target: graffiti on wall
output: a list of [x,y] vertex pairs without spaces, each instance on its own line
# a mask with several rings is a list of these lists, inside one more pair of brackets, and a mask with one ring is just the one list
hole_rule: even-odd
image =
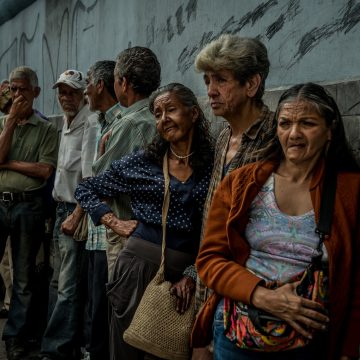
[[[286,23],[292,23],[298,15],[302,13],[301,0],[290,0],[285,5],[279,6],[278,0],[270,0],[260,4],[250,11],[238,18],[234,16],[229,17],[222,25],[219,31],[207,31],[203,32],[199,40],[195,41],[191,44],[187,44],[180,52],[177,61],[177,69],[183,74],[192,66],[196,55],[201,48],[224,33],[237,34],[247,26],[254,27],[257,23],[262,21],[265,15],[271,11],[275,10],[278,15],[274,21],[265,27],[264,31],[256,35],[260,40],[269,41],[278,33],[282,31]],[[354,0],[349,0],[339,11],[338,17],[317,27],[315,27],[305,33],[300,32],[296,29],[288,34],[284,34],[282,44],[286,45],[289,41],[293,41],[295,51],[293,55],[289,58],[287,63],[282,65],[288,70],[301,60],[306,54],[315,49],[318,44],[323,40],[331,38],[332,36],[341,32],[345,34],[352,30],[360,21],[360,4],[355,4]],[[188,23],[192,21],[196,21],[196,14],[197,0],[190,0],[183,11],[183,5],[176,10],[175,17],[168,17],[166,21],[166,25],[162,24],[156,28],[155,25],[155,18],[153,18],[147,28],[147,43],[149,47],[154,43],[156,38],[161,43],[166,40],[170,42],[176,33],[180,36],[185,28],[184,23]]]
[[[78,45],[83,33],[96,25],[85,23],[80,20],[80,13],[86,16],[92,12],[94,12],[99,0],[94,0],[89,4],[79,0],[73,4],[72,8],[66,7],[62,9],[62,13],[57,14],[58,20],[54,31],[49,33],[40,29],[40,12],[36,16],[36,20],[32,29],[28,33],[22,32],[19,36],[15,36],[8,47],[0,55],[0,70],[5,78],[15,66],[26,64],[31,64],[35,61],[29,57],[32,47],[38,48],[41,41],[41,56],[38,54],[41,62],[37,62],[38,66],[32,66],[38,72],[40,80],[40,85],[42,89],[49,89],[56,80],[58,74],[68,67],[70,63],[77,67],[79,63],[79,49]],[[52,114],[58,112],[58,106],[55,97],[46,91],[42,91],[41,94],[42,107],[46,113]],[[41,77],[41,74],[46,74],[46,76]]]
[[[157,0],[158,7],[144,15],[143,23],[135,39],[134,32],[129,30],[129,39],[120,41],[115,47],[125,47],[135,43],[141,43],[157,51],[167,46],[173,50],[175,64],[168,64],[165,59],[159,59],[164,67],[172,67],[180,77],[187,74],[193,65],[195,57],[199,50],[222,33],[239,34],[252,34],[265,42],[273,56],[272,62],[279,68],[289,70],[315,52],[324,41],[331,41],[340,35],[345,35],[357,31],[360,20],[360,4],[354,0],[347,0],[332,6],[336,10],[328,16],[319,16],[315,26],[302,26],[306,20],[306,8],[308,2],[301,0],[290,0],[285,2],[276,0],[262,0],[246,3],[246,11],[242,10],[241,1],[232,3],[237,5],[237,11],[225,8],[220,17],[215,11],[217,1],[189,0],[177,1],[174,7],[161,7],[164,0]],[[54,0],[44,0],[42,9],[31,15],[31,21],[23,24],[21,33],[15,34],[0,51],[0,73],[4,78],[16,65],[29,64],[38,71],[42,89],[50,89],[59,73],[70,66],[83,69],[92,60],[114,55],[102,52],[102,44],[92,43],[95,32],[100,30],[99,14],[103,14],[106,6],[111,9],[119,4],[113,0],[69,0],[62,2]],[[122,17],[126,17],[126,12],[119,14],[113,12],[105,29],[104,39],[111,34],[115,34],[115,40],[120,39]],[[57,112],[57,103],[53,92],[42,90],[40,104],[42,111],[51,114]],[[324,3],[318,0],[317,5]],[[209,13],[204,11],[209,8]]]

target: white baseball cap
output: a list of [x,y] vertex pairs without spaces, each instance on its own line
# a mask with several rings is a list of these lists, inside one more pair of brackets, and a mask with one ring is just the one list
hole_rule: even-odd
[[83,73],[82,72],[77,70],[69,69],[62,73],[57,81],[53,86],[52,88],[54,89],[58,87],[60,83],[61,84],[65,84],[70,86],[75,89],[84,89],[86,86],[85,78]]

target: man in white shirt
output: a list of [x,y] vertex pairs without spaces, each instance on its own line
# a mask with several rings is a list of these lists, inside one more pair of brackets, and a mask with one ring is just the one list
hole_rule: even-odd
[[79,346],[78,339],[82,321],[80,301],[80,285],[82,264],[85,251],[85,242],[78,242],[73,239],[73,235],[79,223],[83,213],[80,207],[76,206],[76,201],[73,194],[78,183],[83,179],[92,175],[91,169],[94,156],[97,127],[97,115],[91,113],[85,102],[83,93],[86,83],[82,72],[75,70],[68,70],[61,74],[58,80],[53,87],[58,89],[58,101],[64,113],[64,123],[61,136],[56,174],[53,192],[53,197],[57,203],[56,218],[53,239],[54,258],[53,263],[54,271],[50,285],[49,296],[49,306],[48,323],[42,340],[41,351],[41,359],[74,359]]

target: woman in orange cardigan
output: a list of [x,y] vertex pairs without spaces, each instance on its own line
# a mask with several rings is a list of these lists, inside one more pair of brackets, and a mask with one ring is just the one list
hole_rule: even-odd
[[[358,358],[360,339],[360,267],[357,262],[360,257],[359,203],[360,195],[360,176],[357,165],[348,149],[341,117],[335,101],[321,86],[310,83],[295,86],[285,92],[280,99],[276,114],[277,124],[276,135],[273,142],[267,150],[268,160],[246,166],[235,171],[223,180],[215,195],[207,222],[205,237],[196,262],[198,273],[203,282],[215,292],[199,313],[192,337],[193,347],[204,346],[213,324],[214,354],[215,360],[272,359],[331,359],[342,360]],[[329,270],[329,285],[325,294],[330,300],[325,306],[296,294],[300,276],[315,257],[321,257],[322,266]],[[325,167],[331,163],[337,174],[337,184],[330,236],[319,247],[319,237],[314,231],[318,222]],[[298,336],[284,343],[278,342],[276,337],[266,336],[252,322],[251,309],[258,309],[271,321],[283,320],[295,330]],[[275,282],[280,285],[275,288],[269,288]]]

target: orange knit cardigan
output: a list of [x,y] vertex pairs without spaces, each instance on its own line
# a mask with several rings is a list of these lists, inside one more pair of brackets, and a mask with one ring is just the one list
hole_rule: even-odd
[[[247,270],[244,266],[249,255],[249,245],[244,236],[244,231],[248,221],[248,210],[251,203],[277,165],[270,162],[263,162],[248,165],[234,171],[222,181],[214,196],[205,229],[205,236],[196,263],[198,273],[205,285],[214,290],[215,294],[209,298],[198,314],[192,334],[192,347],[202,347],[211,339],[211,327],[214,310],[221,295],[249,304],[252,293],[261,279]],[[360,216],[359,212],[360,190],[360,173],[340,173],[338,177],[331,234],[324,242],[329,256],[330,299],[329,312],[330,319],[328,351],[329,349],[329,359],[338,359],[339,355],[359,356],[360,332]],[[311,181],[310,190],[316,221],[318,221],[324,169],[323,160],[316,167]]]

